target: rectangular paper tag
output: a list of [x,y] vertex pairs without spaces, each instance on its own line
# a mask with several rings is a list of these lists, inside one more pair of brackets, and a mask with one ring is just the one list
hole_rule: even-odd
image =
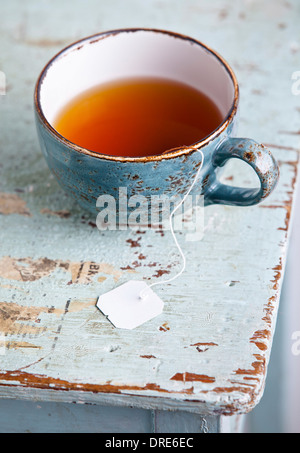
[[132,280],[100,296],[96,305],[99,309],[109,320],[116,328],[133,329],[152,319],[162,313],[164,304],[162,300],[157,296],[145,282]]

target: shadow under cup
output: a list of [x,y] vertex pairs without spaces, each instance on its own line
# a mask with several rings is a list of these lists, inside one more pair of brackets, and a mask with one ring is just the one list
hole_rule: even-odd
[[[71,45],[59,53],[46,65],[37,82],[35,90],[35,108],[37,129],[41,147],[50,168],[64,189],[76,199],[82,207],[95,214],[100,212],[96,205],[99,196],[106,195],[115,200],[117,216],[120,210],[119,201],[119,188],[126,189],[128,201],[132,196],[141,195],[150,200],[152,196],[185,196],[202,162],[202,155],[196,150],[201,149],[205,160],[193,192],[204,196],[205,206],[213,203],[246,206],[256,204],[269,195],[274,188],[278,178],[278,166],[270,152],[263,146],[250,139],[234,139],[239,94],[238,85],[233,72],[224,59],[201,43],[189,37],[166,31],[146,29],[123,29],[98,34],[84,39]],[[65,105],[84,91],[103,84],[123,79],[143,77],[164,78],[184,83],[206,94],[218,107],[223,117],[223,121],[216,130],[200,141],[159,155],[136,157],[110,156],[105,148],[100,154],[74,144],[58,133],[53,126],[56,117]],[[225,163],[230,157],[245,160],[256,172],[260,181],[260,188],[247,189],[228,186],[219,183],[219,176]]]

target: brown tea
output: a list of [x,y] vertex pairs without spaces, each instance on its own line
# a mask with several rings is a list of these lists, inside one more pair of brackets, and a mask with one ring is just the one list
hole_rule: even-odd
[[54,126],[59,133],[72,142],[87,149],[107,155],[136,157],[162,154],[168,150],[182,146],[189,146],[207,136],[217,128],[222,121],[222,116],[216,105],[203,93],[185,84],[165,79],[153,78],[142,78],[138,79],[127,79],[99,86],[83,93],[71,101],[60,113],[56,119]]

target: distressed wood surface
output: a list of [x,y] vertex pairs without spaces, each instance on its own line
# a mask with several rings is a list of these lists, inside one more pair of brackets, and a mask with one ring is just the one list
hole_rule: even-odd
[[[63,402],[82,402],[156,409],[177,409],[207,415],[247,413],[258,403],[263,393],[276,320],[296,188],[299,156],[300,97],[292,94],[292,73],[300,69],[299,4],[297,0],[250,1],[232,2],[228,0],[143,2],[136,0],[123,1],[49,2],[11,0],[1,10],[0,37],[1,47],[0,70],[5,73],[7,85],[6,96],[0,96],[0,220],[1,230],[0,253],[0,333],[2,337],[0,361],[0,397]],[[155,290],[166,303],[163,314],[132,331],[115,329],[94,305],[99,295],[130,279],[145,279],[151,282],[161,281],[176,274],[181,267],[180,258],[169,231],[97,231],[94,218],[81,210],[60,188],[50,173],[38,146],[33,118],[33,88],[41,68],[60,48],[81,37],[107,29],[134,26],[165,28],[190,35],[213,47],[225,57],[235,70],[241,89],[241,101],[239,135],[250,137],[270,147],[280,164],[281,178],[276,191],[261,205],[249,208],[215,206],[205,209],[205,233],[202,241],[189,243],[178,233],[187,261],[187,269],[179,279]],[[249,185],[256,181],[249,169],[231,161],[223,178],[226,183]]]

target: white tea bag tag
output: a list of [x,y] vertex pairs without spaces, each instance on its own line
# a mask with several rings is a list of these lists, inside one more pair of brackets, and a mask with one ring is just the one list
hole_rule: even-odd
[[157,296],[145,282],[132,280],[100,296],[96,305],[99,309],[109,320],[116,328],[133,329],[150,320],[162,313],[164,304],[162,300]]

